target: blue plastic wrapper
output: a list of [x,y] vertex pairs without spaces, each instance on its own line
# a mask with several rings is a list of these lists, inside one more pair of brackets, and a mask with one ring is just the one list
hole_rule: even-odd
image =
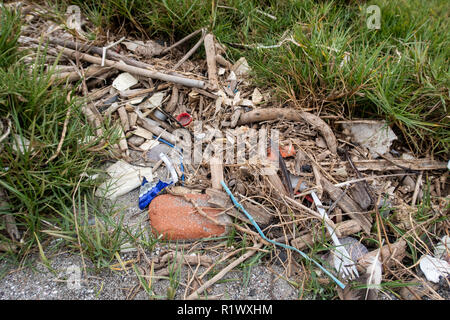
[[141,210],[145,209],[158,194],[165,188],[173,183],[174,182],[167,183],[160,180],[155,184],[152,184],[147,181],[145,177],[144,178],[140,187],[139,200],[139,207]]

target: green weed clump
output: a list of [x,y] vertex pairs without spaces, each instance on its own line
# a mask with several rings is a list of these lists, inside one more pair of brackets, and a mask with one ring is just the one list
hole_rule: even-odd
[[[92,139],[95,135],[81,111],[82,102],[69,89],[51,84],[51,66],[46,65],[46,52],[18,51],[17,41],[21,24],[19,13],[1,8],[0,35],[0,119],[5,126],[10,122],[10,135],[0,144],[0,187],[7,195],[6,201],[0,206],[0,242],[3,248],[10,248],[10,252],[2,253],[7,258],[20,259],[39,245],[48,243],[51,239],[62,239],[61,243],[80,249],[99,266],[105,265],[124,240],[120,223],[110,217],[111,211],[101,210],[104,205],[92,196],[100,181],[88,178],[98,172],[98,165],[102,155],[89,151],[89,148],[99,143],[100,138]],[[20,233],[20,239],[11,239],[6,232],[5,216],[13,216]],[[62,138],[65,121],[68,126],[59,152],[58,146]],[[94,218],[96,222],[92,226],[87,223],[88,216]]]

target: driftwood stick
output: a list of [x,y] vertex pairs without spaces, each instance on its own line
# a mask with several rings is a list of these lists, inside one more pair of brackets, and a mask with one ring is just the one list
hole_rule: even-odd
[[128,119],[128,115],[126,111],[125,107],[122,106],[118,108],[117,111],[118,112],[122,127],[124,132],[128,132],[130,129],[129,121]]
[[372,227],[372,219],[368,213],[363,213],[361,207],[348,196],[342,193],[342,190],[339,188],[334,186],[333,184],[323,177],[322,176],[321,181],[324,190],[330,197],[334,202],[339,198],[338,206],[353,219],[359,222],[363,230],[368,234],[369,234]]
[[107,70],[107,72],[105,72],[101,74],[97,74],[93,75],[89,81],[87,83],[87,87],[90,88],[94,88],[101,84],[106,84],[106,80],[118,73],[118,70],[113,68],[111,68],[108,70],[108,68],[101,68]]
[[196,290],[190,295],[187,298],[187,300],[191,300],[200,298],[199,294],[203,292],[210,287],[215,283],[221,279],[230,271],[241,263],[246,260],[254,254],[257,250],[261,248],[262,244],[263,243],[260,243],[250,248],[249,247],[249,251],[231,263],[212,278],[206,282]]
[[125,91],[124,95],[127,96],[125,97],[131,99],[136,97],[148,94],[156,91],[160,91],[168,88],[173,85],[168,83],[164,83],[155,87],[153,87],[146,89],[139,90],[136,92],[135,92],[128,94]]
[[[356,233],[360,231],[361,227],[357,221],[349,220],[336,224],[335,234],[340,234],[340,237],[348,236]],[[315,234],[311,232],[294,239],[290,241],[292,245],[300,250],[302,250],[314,244],[314,242],[321,239],[321,234]],[[330,235],[327,230],[326,239],[330,239]]]
[[217,158],[211,158],[210,162],[211,178],[212,188],[218,190],[222,190],[221,181],[224,180],[223,171],[223,165],[221,161]]
[[[164,81],[176,83],[190,87],[194,87],[205,88],[205,81],[186,78],[178,75],[177,75],[148,70],[151,66],[147,64],[143,64],[138,61],[128,58],[109,50],[106,55],[121,61],[119,62],[105,59],[104,66],[108,67],[112,67],[119,70],[141,76]],[[49,38],[50,42],[58,45],[58,49],[65,55],[75,59],[77,58],[84,61],[99,65],[102,65],[102,58],[96,57],[76,50],[84,50],[101,55],[103,54],[103,48],[96,47],[83,44],[79,44],[71,41]],[[39,40],[33,38],[21,36],[18,42],[25,43],[39,43]],[[70,46],[76,48],[75,50],[66,47]]]
[[[180,84],[189,87],[197,87],[202,88],[205,86],[205,82],[200,80],[191,79],[167,74],[155,71],[152,71],[145,69],[121,63],[106,59],[105,62],[105,66],[115,68],[122,71],[131,73],[133,74],[160,80]],[[62,53],[72,58],[76,58],[77,57],[81,60],[100,65],[102,63],[102,59],[94,56],[83,53],[81,53],[71,49],[60,47]]]
[[411,205],[414,206],[416,205],[417,198],[419,194],[420,187],[422,183],[421,184],[422,180],[423,172],[421,172],[417,178],[417,179],[414,191],[411,202]]
[[178,88],[176,85],[172,87],[172,91],[170,100],[169,101],[164,109],[167,113],[172,114],[175,110],[177,106],[178,100]]
[[100,99],[106,95],[110,90],[111,89],[111,85],[110,85],[103,88],[101,88],[91,92],[88,96],[85,97],[87,101],[92,102],[93,102]]
[[217,67],[216,64],[216,55],[214,42],[214,38],[213,34],[209,33],[205,36],[204,40],[204,44],[206,55],[207,64],[208,70],[208,76],[210,83],[217,87],[218,85]]
[[[77,71],[70,71],[72,72],[68,72],[56,73],[51,76],[51,81],[62,80],[70,82],[74,82],[80,80],[81,78],[81,73]],[[88,67],[84,73],[85,78],[95,77],[100,76],[103,74],[110,72],[112,70],[109,68],[104,68],[96,65],[92,65]]]
[[[52,37],[47,37],[49,43],[78,51],[88,52],[102,56],[103,56],[103,48],[91,45],[75,42],[73,41],[60,39]],[[151,67],[150,65],[127,57],[120,54],[111,50],[107,50],[105,57],[113,59],[118,61],[122,61],[129,65],[141,68],[147,68]],[[30,38],[32,39],[36,41],[37,39]]]
[[126,156],[129,156],[129,153],[127,140],[124,132],[122,128],[122,127],[119,126],[120,133],[119,148],[121,152],[125,153]]
[[200,46],[203,42],[205,37],[205,32],[203,28],[202,31],[202,36],[198,42],[194,45],[172,69],[172,71],[174,71],[191,56]]
[[143,127],[147,130],[153,133],[154,135],[159,136],[167,141],[168,141],[173,144],[174,144],[178,141],[177,140],[176,136],[168,132],[159,126],[158,123],[153,120],[149,119],[145,117],[144,116],[138,108],[137,109],[136,107],[135,112],[137,114],[141,121],[140,122]]
[[176,47],[180,45],[189,40],[201,32],[202,32],[203,29],[198,29],[175,43],[172,45],[162,50],[160,54],[163,55],[170,51]]
[[[389,161],[381,159],[375,160],[353,160],[355,167],[360,171],[395,171],[404,170],[399,167],[400,165],[410,170],[422,171],[431,170],[441,170],[447,168],[447,162],[439,161],[428,159],[416,159],[412,160],[396,159],[390,159]],[[346,162],[342,161],[337,163],[333,162],[321,162],[320,165],[324,167],[334,166],[339,167],[345,166]]]
[[[394,260],[398,260],[400,261],[405,257],[406,253],[406,240],[401,239],[396,242],[392,244],[383,246],[380,253],[379,258],[383,265],[388,267],[392,266],[395,262]],[[380,249],[376,249],[366,254],[358,259],[359,266],[365,269],[371,264],[372,260],[378,253]]]
[[227,60],[221,55],[217,53],[215,58],[217,63],[229,69],[231,69],[233,66],[233,64]]

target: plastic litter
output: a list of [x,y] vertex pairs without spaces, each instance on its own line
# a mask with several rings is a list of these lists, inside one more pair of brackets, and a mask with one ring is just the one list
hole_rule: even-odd
[[164,189],[168,186],[178,183],[178,177],[175,170],[170,161],[164,153],[160,153],[159,157],[166,165],[171,175],[172,179],[171,181],[165,182],[160,180],[156,183],[151,183],[147,181],[144,176],[143,181],[141,185],[139,196],[139,207],[141,210],[145,209],[158,194]]
[[439,283],[440,277],[447,277],[450,273],[450,264],[446,261],[433,257],[429,255],[423,255],[420,260],[420,267],[425,276],[427,280],[435,283]]
[[154,112],[154,116],[159,119],[159,120],[164,121],[167,119],[167,116],[160,111],[159,110],[155,110]]
[[192,121],[192,116],[188,113],[184,112],[184,113],[179,114],[176,118],[178,122],[179,122],[184,126],[188,126]]
[[153,179],[152,168],[135,166],[131,165],[124,161],[120,160],[107,168],[106,170],[110,178],[101,185],[99,187],[96,192],[96,196],[103,196],[111,200],[115,200],[119,196],[123,195],[135,189],[141,185],[141,177],[147,177],[150,181]]
[[372,157],[376,158],[388,152],[393,141],[398,138],[385,121],[371,121],[365,120],[363,121],[354,121],[343,123],[343,128],[349,130],[353,141],[368,149]]
[[231,199],[236,208],[240,209],[247,217],[256,229],[263,239],[275,245],[280,246],[287,249],[293,250],[297,252],[301,255],[308,260],[312,262],[316,265],[323,271],[336,283],[343,289],[346,288],[344,284],[323,267],[316,261],[308,256],[303,252],[291,246],[283,244],[267,238],[256,222],[253,218],[243,207],[235,198],[229,189],[223,181],[221,181],[222,186]]
[[122,91],[126,90],[135,85],[138,83],[138,80],[130,74],[126,72],[122,73],[113,81],[112,86],[114,88],[118,90],[118,91]]
[[440,259],[446,260],[446,261],[450,263],[450,237],[448,236],[443,236],[440,241],[436,246],[434,252],[434,256]]

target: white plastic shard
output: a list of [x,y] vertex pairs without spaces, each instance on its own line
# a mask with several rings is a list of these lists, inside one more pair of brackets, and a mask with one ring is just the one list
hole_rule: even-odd
[[144,42],[139,40],[135,40],[137,41],[124,41],[123,43],[127,48],[129,50],[133,52],[135,52],[138,47],[144,45]]
[[263,98],[262,94],[261,93],[258,89],[259,88],[255,88],[252,94],[252,101],[254,105],[256,105],[262,102]]
[[420,260],[419,264],[421,269],[428,281],[434,282],[435,283],[439,283],[440,277],[447,277],[450,273],[450,264],[446,261],[433,257],[429,255],[423,255]]
[[123,72],[125,73],[121,73],[113,82],[111,86],[119,91],[123,91],[128,89],[138,83],[138,80],[130,74],[126,72]]
[[248,75],[250,71],[251,70],[245,57],[241,57],[233,66],[232,69],[237,77],[242,77]]
[[376,158],[388,152],[393,141],[398,138],[385,121],[378,121],[364,120],[362,121],[351,121],[343,123],[344,129],[348,129],[353,142],[357,143],[368,149],[372,157]]
[[12,149],[16,152],[23,154],[27,151],[28,152],[32,151],[33,149],[32,147],[30,150],[30,140],[17,134],[13,134],[14,143],[12,145]]
[[124,161],[120,160],[113,164],[106,169],[106,171],[110,177],[109,179],[99,186],[96,192],[96,196],[103,197],[114,200],[118,197],[127,193],[139,187],[144,176],[149,181],[153,180],[152,167],[140,167],[131,165]]
[[231,71],[228,77],[227,76],[227,81],[233,81],[237,80],[237,79],[236,75],[234,71]]
[[134,41],[127,41],[122,43],[127,47],[127,49],[135,53],[140,54],[146,57],[152,57],[152,56],[160,54],[164,47],[159,44],[155,41],[149,40],[145,42],[138,40]]
[[149,99],[145,101],[141,107],[141,108],[145,108],[150,109],[155,108],[161,106],[161,105],[166,94],[165,92],[158,92],[154,94],[149,98]]
[[164,153],[160,153],[159,157],[165,164],[167,168],[171,175],[172,179],[172,183],[175,184],[178,182],[178,176],[172,164],[168,158]]
[[446,235],[442,237],[440,241],[435,247],[434,252],[434,256],[440,259],[447,260],[447,262],[449,262],[450,254],[450,237]]

